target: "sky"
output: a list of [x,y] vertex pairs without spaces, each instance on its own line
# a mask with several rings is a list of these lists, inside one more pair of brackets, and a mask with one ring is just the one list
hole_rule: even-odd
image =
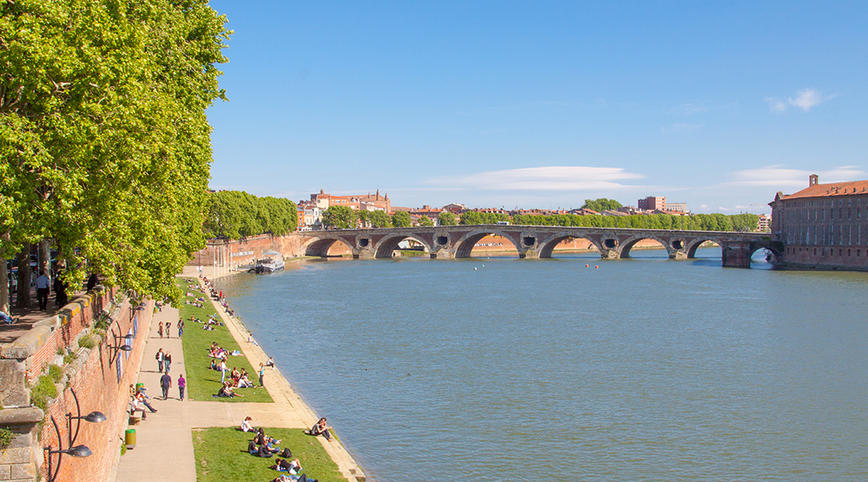
[[212,0],[212,8],[225,15],[232,33],[220,83],[230,99],[209,109],[214,153],[211,187],[300,200],[321,189],[333,194],[388,192],[393,205],[413,207],[457,202],[473,207],[572,209],[590,198],[607,197],[635,207],[638,198],[656,194],[672,202],[686,202],[693,212],[765,213],[776,192],[791,193],[807,187],[809,173],[819,173],[821,183],[868,178],[868,2],[626,2],[465,2],[309,2]]

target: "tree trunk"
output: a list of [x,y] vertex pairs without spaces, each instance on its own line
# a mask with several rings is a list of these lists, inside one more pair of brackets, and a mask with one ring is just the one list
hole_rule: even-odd
[[30,244],[25,244],[17,256],[18,272],[18,285],[16,301],[16,307],[19,309],[29,309],[31,300],[31,273],[29,256],[31,248]]
[[9,282],[7,268],[7,259],[0,259],[0,263],[2,263],[2,267],[0,267],[0,310],[7,314],[11,314],[9,303]]
[[38,268],[37,272],[43,271],[51,277],[50,254],[50,240],[44,239],[39,242],[39,257]]

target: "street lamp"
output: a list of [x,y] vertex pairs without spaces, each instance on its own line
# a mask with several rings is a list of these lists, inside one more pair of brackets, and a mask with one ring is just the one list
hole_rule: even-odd
[[[132,347],[125,342],[135,337],[131,334],[120,336],[115,334],[113,330],[110,330],[111,335],[113,336],[115,345],[107,345],[110,350],[110,364],[116,360],[121,350],[127,352],[132,351]],[[120,332],[120,326],[117,320],[113,320],[118,327],[118,331]],[[124,343],[120,343],[123,339]]]
[[[51,446],[44,447],[48,460],[48,482],[53,482],[57,479],[63,455],[68,455],[76,457],[86,457],[92,455],[91,449],[85,445],[73,445],[78,437],[81,420],[93,423],[99,423],[107,420],[103,412],[93,411],[85,416],[81,416],[80,405],[74,390],[70,389],[76,404],[77,415],[73,416],[71,412],[66,413],[68,441],[67,448],[63,448],[62,440],[58,426],[53,416],[50,417],[57,436],[58,446],[58,450],[53,450]],[[53,467],[52,460],[54,455],[58,455],[57,464]],[[72,428],[72,420],[76,420],[76,425],[74,434]]]

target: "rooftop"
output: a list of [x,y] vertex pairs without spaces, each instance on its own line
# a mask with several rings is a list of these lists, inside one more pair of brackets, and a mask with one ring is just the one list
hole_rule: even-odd
[[806,188],[793,194],[788,195],[778,194],[777,199],[786,199],[807,198],[864,194],[868,193],[868,180],[844,182],[822,184],[813,184]]

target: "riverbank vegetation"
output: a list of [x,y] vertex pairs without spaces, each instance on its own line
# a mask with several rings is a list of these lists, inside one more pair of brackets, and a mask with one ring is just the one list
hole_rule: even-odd
[[[189,302],[196,302],[196,297],[206,297],[202,308],[182,302],[179,306],[180,315],[185,324],[182,345],[186,368],[187,390],[188,396],[191,400],[236,402],[273,402],[265,387],[243,388],[236,391],[243,396],[234,398],[213,397],[221,387],[220,372],[209,368],[211,360],[208,351],[212,340],[231,353],[236,350],[242,350],[226,326],[215,326],[213,330],[203,330],[203,325],[190,320],[191,316],[206,322],[211,315],[217,316],[217,320],[223,322],[206,294],[188,289],[189,283],[198,286],[198,282],[191,278],[178,278],[178,285],[185,293],[190,292],[195,296],[184,295],[183,299]],[[258,371],[253,368],[245,356],[229,356],[226,363],[229,370],[235,367],[246,370],[252,382],[258,383]],[[176,324],[172,329],[176,335],[177,331]]]
[[752,232],[757,228],[759,217],[753,214],[725,215],[721,214],[700,214],[685,216],[661,214],[613,216],[595,215],[518,215],[510,216],[504,213],[489,213],[469,211],[462,214],[460,225],[493,224],[504,222],[521,225],[599,227],[680,230],[727,231]]
[[258,197],[242,191],[217,191],[209,194],[203,230],[206,238],[216,238],[239,239],[251,236],[268,233],[277,236],[281,236],[295,230],[297,225],[297,205],[289,199],[270,197]]
[[[216,427],[214,428],[196,429],[192,432],[197,476],[197,481],[209,481],[220,482],[230,480],[270,480],[281,474],[268,467],[275,463],[275,458],[262,458],[250,455],[246,451],[248,443],[254,434],[242,432],[236,428]],[[294,458],[298,458],[305,474],[309,477],[325,482],[334,481],[345,481],[336,465],[325,451],[317,437],[306,435],[301,428],[265,428],[265,434],[282,441],[279,445],[290,449]]]
[[[107,0],[32,1],[0,2],[0,179],[0,260],[23,252],[25,260],[33,243],[48,241],[58,250],[58,258],[66,267],[61,276],[69,286],[79,286],[89,272],[99,272],[103,283],[159,298],[178,296],[174,278],[194,252],[204,247],[202,224],[211,160],[210,128],[204,111],[217,99],[226,98],[218,83],[218,65],[227,61],[222,52],[230,33],[225,26],[226,20],[203,1],[116,2]],[[7,300],[6,272],[0,269],[0,308]]]

